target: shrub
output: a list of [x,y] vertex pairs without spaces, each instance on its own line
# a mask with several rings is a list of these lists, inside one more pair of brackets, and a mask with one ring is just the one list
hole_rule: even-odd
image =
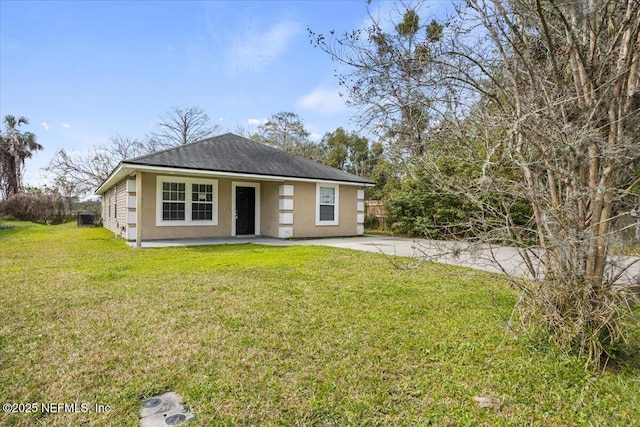
[[364,225],[365,229],[375,229],[379,228],[380,224],[380,223],[379,219],[374,215],[372,214],[368,214],[365,216],[365,220]]
[[62,223],[66,218],[66,214],[62,197],[54,193],[43,193],[37,194],[23,193],[19,193],[10,196],[0,203],[0,215],[18,220],[22,220],[50,224]]

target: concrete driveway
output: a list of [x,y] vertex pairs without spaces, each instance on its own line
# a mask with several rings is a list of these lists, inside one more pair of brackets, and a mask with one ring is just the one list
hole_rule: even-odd
[[[365,251],[382,253],[391,256],[402,256],[420,258],[430,261],[446,264],[467,267],[484,271],[506,274],[518,277],[532,277],[519,248],[484,244],[473,244],[462,242],[441,241],[387,236],[363,236],[365,237],[317,239],[302,241],[294,241],[290,244],[308,244],[337,247]],[[622,284],[640,284],[640,256],[610,256],[609,275],[618,275],[621,271],[626,270],[615,283]],[[538,258],[530,254],[530,260],[535,271],[539,271],[544,267]]]
[[390,256],[401,256],[418,258],[450,265],[462,266],[490,272],[515,274],[522,276],[527,274],[526,266],[516,248],[482,246],[473,245],[463,242],[454,242],[386,236],[364,236],[349,238],[336,238],[305,240],[288,242],[291,244],[299,244],[329,246],[364,251],[381,253]]
[[[380,253],[390,256],[399,256],[420,258],[439,263],[466,267],[496,273],[504,273],[521,277],[529,276],[529,272],[524,261],[517,248],[488,245],[471,244],[462,242],[439,241],[388,236],[363,236],[357,237],[313,239],[299,240],[286,240],[263,237],[245,237],[210,239],[191,239],[142,242],[144,247],[183,246],[221,244],[237,244],[248,243],[278,246],[313,245],[334,247]],[[610,259],[616,267],[612,271],[631,266],[617,282],[623,284],[640,283],[640,257],[631,257],[615,256]],[[532,259],[533,267],[538,270],[541,266],[537,259]]]

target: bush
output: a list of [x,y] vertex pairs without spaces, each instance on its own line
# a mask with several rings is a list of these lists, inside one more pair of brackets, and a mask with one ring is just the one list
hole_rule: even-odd
[[0,215],[18,220],[22,220],[50,224],[56,224],[64,222],[66,218],[66,214],[62,197],[58,194],[50,193],[31,194],[29,193],[19,193],[10,196],[0,203]]
[[461,196],[434,191],[434,187],[424,171],[416,169],[413,174],[405,179],[399,188],[391,192],[385,202],[391,228],[394,232],[415,237],[422,237],[442,239],[459,238],[470,238],[472,217],[476,212],[473,206]]
[[374,215],[372,214],[368,214],[365,216],[365,220],[364,225],[365,229],[375,229],[379,228],[380,224],[380,223],[379,219]]

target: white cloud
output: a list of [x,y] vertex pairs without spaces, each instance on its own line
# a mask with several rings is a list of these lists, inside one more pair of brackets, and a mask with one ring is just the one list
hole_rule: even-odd
[[322,138],[322,135],[319,134],[314,132],[311,132],[309,136],[309,139],[316,142],[320,142]]
[[68,124],[69,123],[64,122],[61,125],[62,128],[66,128],[67,129],[72,127]]
[[314,110],[323,114],[330,114],[339,113],[345,111],[347,108],[345,101],[340,95],[337,89],[330,89],[323,86],[319,86],[309,93],[299,98],[296,102],[296,107],[306,110]]
[[275,24],[270,27],[264,32],[257,32],[245,31],[242,38],[238,38],[232,41],[229,54],[231,67],[234,72],[257,71],[262,69],[271,63],[284,53],[291,41],[298,35],[301,30],[301,26],[295,22],[288,21]]
[[50,130],[49,129],[49,124],[48,126],[47,122],[44,122],[40,123],[41,125],[45,130],[46,131]]
[[265,118],[261,119],[250,118],[248,119],[247,120],[247,124],[253,126],[258,126],[264,124],[266,124],[268,121],[269,120]]

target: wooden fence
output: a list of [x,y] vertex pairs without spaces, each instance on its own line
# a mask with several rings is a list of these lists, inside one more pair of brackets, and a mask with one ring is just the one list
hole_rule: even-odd
[[375,200],[371,200],[369,201],[365,201],[365,215],[371,215],[377,218],[379,227],[381,228],[385,228],[385,210],[383,201]]

